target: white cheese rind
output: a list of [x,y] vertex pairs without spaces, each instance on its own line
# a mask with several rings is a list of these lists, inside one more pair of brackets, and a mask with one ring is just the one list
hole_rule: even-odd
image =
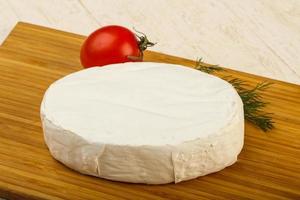
[[[243,146],[244,130],[243,105],[238,95],[230,85],[219,79],[182,66],[153,63],[126,64],[109,66],[99,69],[84,70],[68,76],[52,84],[45,94],[41,107],[41,115],[45,139],[47,145],[53,157],[71,168],[83,173],[112,180],[136,183],[161,184],[187,180],[218,171],[234,163]],[[80,124],[81,116],[77,116],[69,121],[68,117],[77,107],[67,107],[68,103],[78,105],[75,98],[73,103],[70,98],[83,95],[87,100],[91,100],[91,95],[100,96],[91,90],[83,94],[75,94],[80,91],[67,92],[70,86],[83,83],[83,87],[90,89],[90,84],[86,85],[87,81],[97,85],[106,83],[110,86],[115,86],[111,89],[117,90],[116,95],[112,92],[111,96],[118,95],[118,85],[111,84],[108,80],[103,79],[97,83],[99,74],[103,76],[121,73],[128,75],[133,71],[135,79],[138,75],[145,76],[143,80],[132,80],[133,84],[143,83],[157,74],[162,67],[162,73],[167,73],[174,78],[165,81],[170,82],[174,87],[165,87],[162,93],[149,91],[150,99],[153,100],[152,96],[158,95],[160,99],[164,95],[172,96],[173,102],[168,99],[168,103],[174,103],[175,107],[163,108],[165,104],[160,105],[154,100],[154,105],[150,106],[150,110],[142,106],[146,105],[139,102],[131,91],[135,105],[131,105],[125,95],[117,104],[127,105],[120,110],[126,114],[128,107],[134,111],[128,111],[130,115],[135,114],[137,118],[141,118],[139,122],[144,125],[142,120],[152,119],[154,124],[156,116],[170,127],[171,132],[167,132],[164,125],[157,125],[158,134],[153,133],[153,138],[146,134],[145,140],[137,139],[135,142],[133,133],[126,142],[126,129],[136,131],[137,136],[142,135],[144,129],[156,130],[151,127],[123,127],[124,132],[121,141],[117,133],[115,141],[110,138],[98,137],[94,140],[83,132],[89,129],[81,129]],[[199,117],[210,119],[216,116],[223,117],[217,120],[218,124],[213,125],[213,122],[205,120],[192,120],[201,111],[182,106],[190,112],[178,108],[178,114],[183,114],[186,118],[181,118],[173,112],[177,105],[182,105],[186,102],[190,102],[195,107],[203,104],[200,99],[212,100],[217,99],[214,106],[224,103],[222,108],[201,108],[208,114]],[[203,81],[202,87],[206,82],[210,82],[209,86],[214,86],[217,88],[204,88],[193,91],[192,87],[197,87],[198,79]],[[179,89],[184,79],[193,80],[187,83],[193,85]],[[94,120],[95,116],[103,114],[96,109],[89,120]],[[199,122],[208,122],[207,129],[199,128]],[[202,91],[213,98],[207,98],[197,93]],[[141,86],[143,90],[150,85],[145,84]],[[136,92],[141,92],[138,87],[134,87]],[[96,125],[91,122],[91,127],[95,129]],[[98,135],[104,134],[98,128]],[[119,106],[113,101],[112,107]],[[186,89],[191,90],[186,93],[181,92]],[[106,130],[112,124],[106,124]],[[140,103],[139,107],[130,108]],[[86,112],[81,107],[79,112]],[[172,133],[178,137],[173,139]],[[181,125],[178,129],[175,124]],[[172,123],[177,129],[172,128]],[[184,78],[181,81],[181,73]],[[224,95],[226,99],[220,99]],[[194,123],[188,123],[189,119]],[[140,97],[147,94],[142,93]],[[162,135],[163,139],[157,137]],[[78,121],[75,127],[74,122]],[[154,81],[160,80],[154,78]],[[138,73],[141,68],[142,72]],[[149,100],[145,98],[141,100]],[[65,110],[61,109],[65,106]]]

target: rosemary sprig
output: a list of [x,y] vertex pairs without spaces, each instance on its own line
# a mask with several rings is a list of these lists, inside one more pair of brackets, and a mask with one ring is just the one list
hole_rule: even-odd
[[206,65],[202,62],[202,58],[201,58],[197,61],[196,65],[195,69],[196,67],[196,69],[209,74],[214,73],[216,71],[221,71],[224,69],[222,68],[217,65],[212,65],[208,66]]
[[[268,88],[272,83],[264,82],[258,83],[255,87],[251,89],[246,89],[249,87],[246,81],[244,81],[238,78],[233,78],[230,76],[226,76],[221,78],[228,82],[235,88],[242,100],[243,104],[244,111],[244,115],[245,119],[257,126],[265,132],[272,129],[274,127],[274,123],[271,116],[273,114],[264,112],[263,110],[267,104],[267,103],[262,100],[261,92]],[[201,71],[207,73],[211,74],[217,71],[222,71],[225,70],[217,65],[213,65],[209,66],[203,63],[201,58],[196,62],[196,69]]]

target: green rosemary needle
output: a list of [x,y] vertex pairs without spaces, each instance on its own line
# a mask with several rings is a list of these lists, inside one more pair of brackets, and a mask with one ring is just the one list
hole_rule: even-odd
[[[267,103],[262,100],[261,92],[268,88],[272,83],[264,82],[258,83],[255,87],[251,89],[246,89],[249,88],[247,82],[242,80],[238,78],[234,78],[230,76],[226,76],[221,78],[228,82],[235,88],[243,102],[244,114],[245,119],[257,126],[265,132],[272,129],[274,127],[274,123],[271,117],[272,113],[267,113],[263,110],[267,104]],[[217,65],[213,65],[209,66],[203,63],[201,58],[196,63],[195,69],[199,70],[206,73],[211,74],[217,71],[222,71],[225,70]]]
[[197,61],[196,65],[195,69],[196,67],[196,69],[209,74],[214,73],[216,71],[221,71],[224,69],[222,68],[217,65],[209,65],[211,66],[204,65],[203,61],[202,63],[202,58],[201,58]]

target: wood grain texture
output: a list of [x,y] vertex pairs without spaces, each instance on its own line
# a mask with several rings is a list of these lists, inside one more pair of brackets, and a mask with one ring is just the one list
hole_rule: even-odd
[[[266,111],[274,113],[276,128],[268,133],[264,133],[246,122],[245,145],[236,164],[219,172],[182,183],[153,186],[115,182],[80,174],[69,169],[52,158],[44,143],[39,114],[39,108],[44,92],[52,82],[72,72],[82,69],[79,60],[79,49],[85,37],[73,34],[19,22],[0,48],[0,196],[9,199],[163,199],[300,199],[300,86],[256,76],[227,69],[226,73],[248,81],[251,86],[263,80],[271,81],[275,83],[264,95],[265,99],[270,102]],[[188,66],[194,66],[194,61],[148,51],[145,55],[145,60],[151,61],[182,64]]]
[[150,39],[158,43],[152,49],[157,51],[192,59],[203,57],[206,62],[228,66],[233,69],[284,81],[293,83],[300,84],[300,46],[300,0],[294,0],[211,0],[187,0],[183,1],[165,0],[71,0],[0,0],[0,44],[8,34],[14,25],[19,21],[24,21],[79,34],[87,35],[99,27],[110,24],[117,24],[125,26],[130,29],[135,28],[146,33]]

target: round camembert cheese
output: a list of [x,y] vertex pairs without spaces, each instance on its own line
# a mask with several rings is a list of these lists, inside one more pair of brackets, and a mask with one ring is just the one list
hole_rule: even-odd
[[214,76],[193,69],[178,65],[157,63],[138,63],[115,64],[103,67],[96,67],[83,70],[69,75],[53,83],[45,93],[41,106],[41,116],[46,143],[53,157],[67,166],[82,173],[113,180],[136,183],[159,184],[184,181],[218,171],[234,163],[243,146],[244,130],[243,103],[235,90],[229,83]]

